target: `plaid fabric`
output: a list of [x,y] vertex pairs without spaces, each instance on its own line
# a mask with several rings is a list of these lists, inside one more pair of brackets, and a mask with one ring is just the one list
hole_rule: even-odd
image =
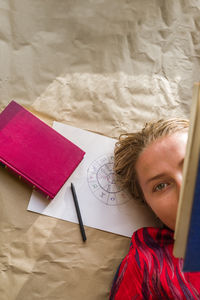
[[120,265],[115,276],[110,294],[110,300],[124,300],[143,299],[147,300],[154,299],[173,299],[177,300],[182,299],[200,299],[200,272],[188,273],[181,272],[183,260],[174,257],[172,253],[173,247],[173,232],[168,229],[149,228],[141,228],[133,234],[130,247],[129,252]]

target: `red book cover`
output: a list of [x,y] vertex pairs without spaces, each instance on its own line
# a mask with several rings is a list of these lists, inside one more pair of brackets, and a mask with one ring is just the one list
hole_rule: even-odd
[[64,137],[31,113],[20,105],[13,101],[12,100],[0,115],[0,162],[16,173],[19,176],[50,198],[54,198],[62,186],[84,157],[85,152],[73,143]]

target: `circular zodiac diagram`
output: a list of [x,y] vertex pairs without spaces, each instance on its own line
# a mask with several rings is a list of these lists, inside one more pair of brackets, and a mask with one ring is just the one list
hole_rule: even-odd
[[87,174],[87,178],[89,186],[91,191],[97,199],[101,201],[107,205],[120,205],[125,203],[130,200],[130,195],[121,188],[117,182],[116,177],[113,170],[113,166],[114,156],[107,156],[105,155],[98,158],[92,162],[88,169]]

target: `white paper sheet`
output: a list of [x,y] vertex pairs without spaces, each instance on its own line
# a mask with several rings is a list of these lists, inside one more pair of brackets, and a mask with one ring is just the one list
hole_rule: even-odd
[[67,181],[53,200],[49,201],[37,192],[33,192],[28,206],[28,210],[68,221],[78,223],[76,212],[71,191],[71,181],[75,186],[79,202],[83,223],[88,226],[114,233],[130,237],[136,229],[146,226],[158,226],[158,223],[150,209],[132,198],[127,191],[123,191],[116,182],[113,171],[113,151],[116,140],[97,134],[57,122],[54,122],[53,128],[84,150],[86,154],[83,160]]

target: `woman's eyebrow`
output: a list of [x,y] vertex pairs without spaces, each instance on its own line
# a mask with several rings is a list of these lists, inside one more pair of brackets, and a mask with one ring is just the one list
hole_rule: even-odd
[[[160,179],[166,176],[166,174],[164,173],[159,173],[161,174],[157,174],[157,175],[152,177],[147,180],[146,184],[147,184],[155,180]],[[178,166],[182,166],[184,162],[184,158],[182,159],[181,160],[178,164]]]
[[151,177],[151,178],[147,180],[146,184],[150,183],[152,181],[163,178],[163,177],[167,175],[165,173],[161,173],[159,174],[155,175],[157,176]]

